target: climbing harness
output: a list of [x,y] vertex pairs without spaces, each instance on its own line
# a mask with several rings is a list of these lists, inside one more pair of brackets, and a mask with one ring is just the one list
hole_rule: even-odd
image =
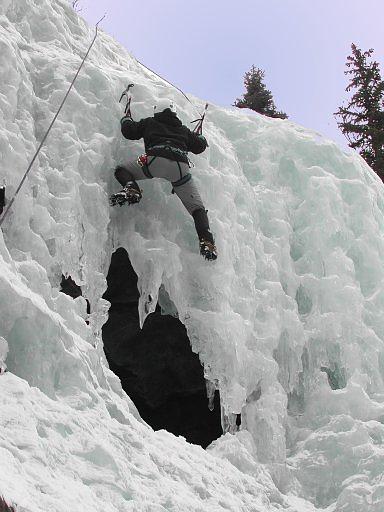
[[[187,152],[169,145],[168,143],[163,145],[158,145],[148,148],[148,150],[159,149],[163,149],[168,150],[177,156],[181,156],[187,159],[189,167],[193,166],[192,165]],[[173,187],[172,190],[172,194],[175,194],[174,188],[183,185],[189,181],[192,177],[191,173],[187,173],[184,177],[182,174],[180,163],[177,159],[176,161],[178,167],[180,175],[180,179],[171,183]],[[147,175],[143,167],[143,172]],[[139,161],[137,162],[141,165]]]
[[147,149],[147,151],[155,149],[160,149],[167,150],[176,155],[176,156],[180,156],[189,160],[188,158],[188,154],[187,152],[175,147],[171,146],[168,144],[162,144],[158,145],[152,146]]
[[[186,183],[192,178],[192,174],[191,173],[187,173],[187,174],[183,176],[178,180],[174,182],[171,182],[173,187],[178,187],[185,184]],[[177,162],[179,166],[179,170],[180,168],[180,166],[179,162]],[[180,170],[180,174],[181,174],[181,170]],[[171,192],[174,193],[174,191]]]
[[[152,180],[153,176],[148,168],[157,157],[153,156],[150,161],[148,154],[141,154],[137,160],[138,165],[142,168],[144,175],[148,178]],[[189,181],[192,177],[191,173],[187,173],[186,175],[182,176],[182,172],[181,167],[179,161],[176,161],[179,171],[180,175],[180,179],[175,181],[171,183],[173,187],[177,187],[183,185]],[[167,148],[170,146],[162,146],[154,146],[150,149],[157,148]],[[172,188],[172,194],[174,191]]]
[[140,165],[142,167],[147,166],[148,162],[148,155],[146,154],[142,154],[141,156],[140,154],[137,160],[138,165]]
[[148,156],[147,154],[143,154],[138,157],[137,162],[142,168],[144,174],[147,178],[152,179],[153,177],[149,170],[149,167],[153,162],[156,158],[156,156],[153,156],[149,162],[148,160]]
[[47,130],[43,138],[30,163],[23,177],[12,198],[9,202],[0,220],[0,227],[5,219],[22,186],[35,161],[51,130],[61,110],[64,105],[75,82],[90,52],[97,37],[98,33],[98,26],[104,19],[106,15],[104,15],[97,23],[95,27],[96,28],[94,37],[69,87],[63,99],[61,104]]

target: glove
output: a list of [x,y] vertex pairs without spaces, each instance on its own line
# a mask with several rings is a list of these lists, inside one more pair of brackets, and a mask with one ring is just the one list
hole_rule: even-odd
[[198,139],[206,145],[206,147],[209,147],[208,143],[205,137],[201,134],[199,134],[198,137]]
[[132,122],[132,118],[129,116],[125,114],[121,119],[120,122],[121,125],[126,122],[128,122],[126,121]]

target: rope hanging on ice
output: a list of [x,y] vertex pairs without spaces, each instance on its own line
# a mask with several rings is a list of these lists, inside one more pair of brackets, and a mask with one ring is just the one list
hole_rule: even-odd
[[79,67],[58,110],[57,111],[42,140],[31,161],[23,177],[12,198],[8,204],[0,220],[0,227],[1,227],[6,217],[22,186],[38,155],[60,112],[65,103],[70,92],[85,62],[90,52],[97,37],[98,33],[98,26],[104,19],[106,15],[104,15],[97,23],[94,37]]
[[[187,100],[199,114],[200,116],[200,112],[196,106],[183,91],[183,90],[157,73],[141,62],[137,59],[135,58],[136,62],[149,71],[179,91]],[[191,122],[193,123],[198,122],[200,123],[195,127],[194,133],[195,132],[201,135],[202,131],[202,126],[205,116],[206,112],[208,108],[208,103],[206,103],[205,106],[204,111],[200,119]]]
[[179,91],[188,101],[194,107],[196,111],[198,111],[197,107],[194,104],[188,97],[180,88],[163,77],[135,58],[136,62],[149,71],[170,85]]

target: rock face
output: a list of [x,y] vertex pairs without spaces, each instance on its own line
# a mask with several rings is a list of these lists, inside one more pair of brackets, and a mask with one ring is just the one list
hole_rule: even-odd
[[178,319],[168,315],[162,315],[159,306],[147,319],[141,331],[139,327],[137,276],[124,249],[120,248],[113,254],[107,280],[108,288],[104,296],[111,304],[108,321],[103,328],[104,349],[111,368],[120,378],[124,389],[134,402],[144,420],[155,429],[165,429],[175,434],[184,436],[188,441],[205,447],[222,434],[220,412],[220,402],[218,394],[215,398],[215,407],[213,411],[209,411],[203,369],[197,355],[192,352],[185,327]]

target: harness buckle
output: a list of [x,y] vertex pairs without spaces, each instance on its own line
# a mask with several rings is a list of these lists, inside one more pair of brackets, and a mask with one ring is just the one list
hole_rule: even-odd
[[152,158],[149,162],[148,160],[148,156],[147,154],[143,154],[138,156],[137,163],[142,169],[144,174],[147,178],[152,179],[153,177],[149,170],[149,167],[151,164],[156,158],[157,157],[152,157]]
[[138,165],[141,165],[139,166],[144,167],[148,165],[148,155],[146,154],[141,154],[143,155],[139,155],[137,161]]

